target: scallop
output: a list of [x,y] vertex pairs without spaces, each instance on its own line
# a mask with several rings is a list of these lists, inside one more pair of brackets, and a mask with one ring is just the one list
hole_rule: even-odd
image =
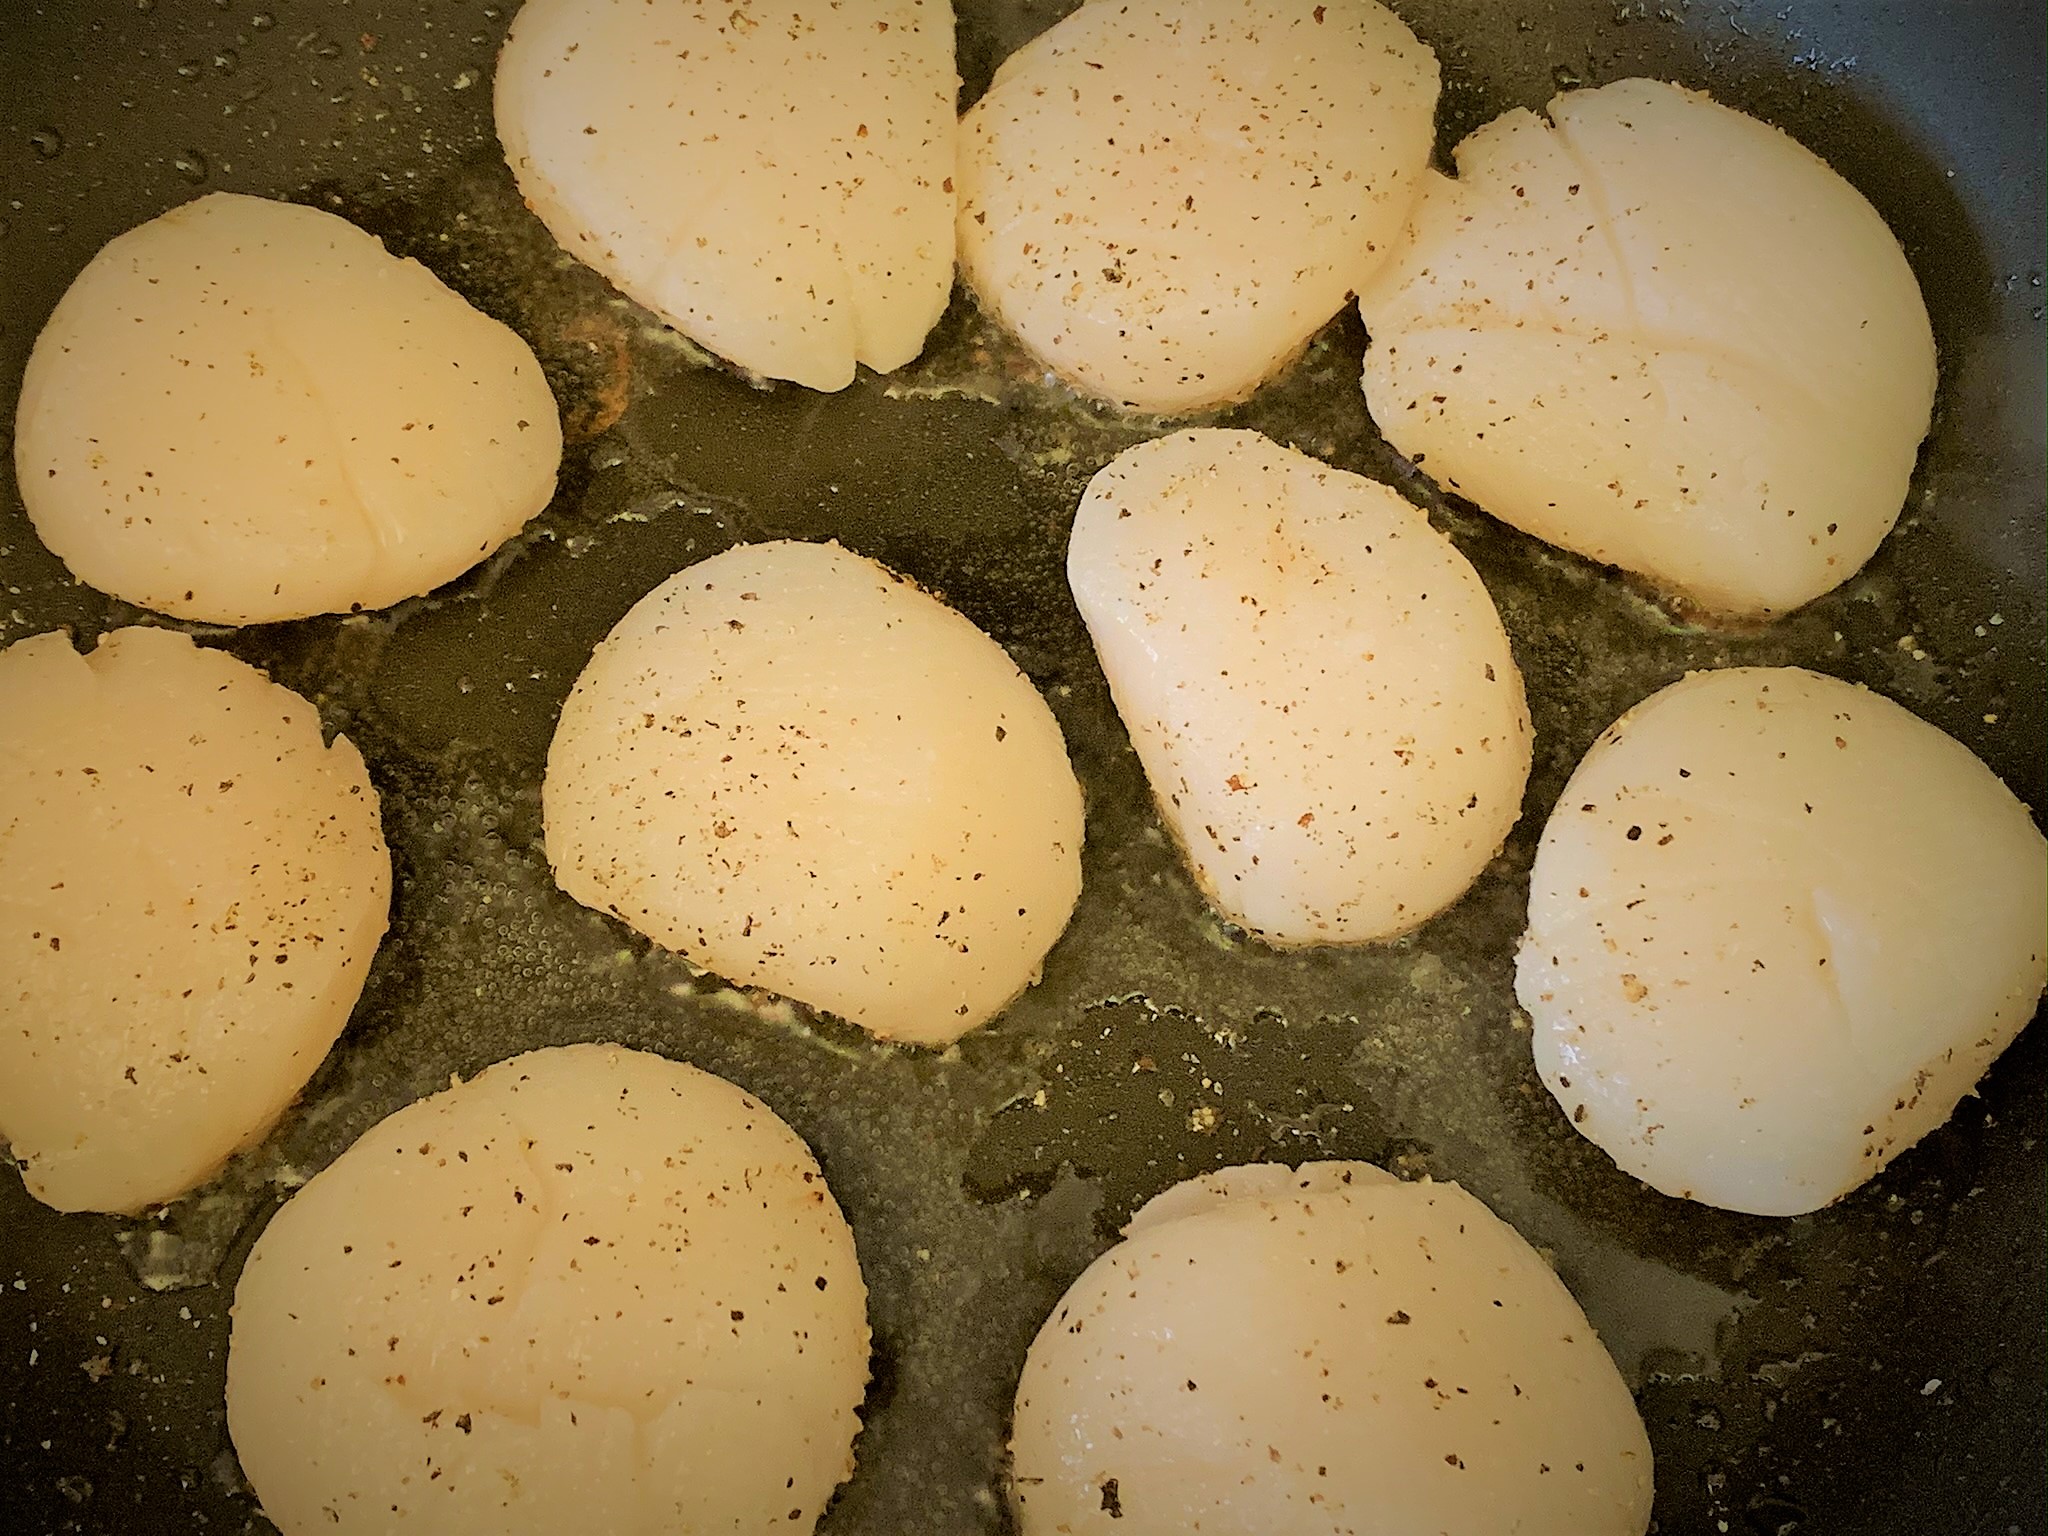
[[1052,712],[1000,647],[960,615],[874,562],[832,545],[776,542],[735,548],[680,573],[638,603],[601,644],[564,708],[549,754],[543,794],[547,849],[562,889],[731,981],[774,991],[836,1014],[882,1037],[940,1046],[993,1017],[1031,982],[1079,898],[1082,798]]
[[1182,412],[1243,397],[1286,364],[1364,281],[1398,240],[1431,152],[1439,75],[1434,54],[1389,10],[1371,0],[1091,0],[1005,61],[961,123],[959,248],[962,273],[983,306],[1052,370],[1084,392],[1152,412]]
[[498,132],[522,195],[563,247],[690,338],[753,374],[833,391],[851,383],[858,362],[886,373],[915,358],[950,297],[954,257],[956,98],[954,22],[949,0],[804,0],[776,10],[675,0],[527,0],[517,13],[498,65],[495,100]]
[[1341,1536],[1367,1530],[1392,1536],[1642,1536],[1651,1513],[1652,1451],[1628,1389],[1571,1294],[1528,1244],[1457,1184],[1403,1183],[1367,1163],[1233,1168],[1176,1186],[1141,1210],[1115,1245],[1072,1284],[1029,1350],[1014,1417],[1012,1496],[1023,1535]]
[[533,1051],[399,1111],[373,1129],[282,1207],[256,1243],[236,1287],[226,1389],[229,1432],[265,1513],[285,1535],[417,1532],[443,1536],[810,1531],[834,1488],[849,1475],[870,1358],[864,1287],[851,1234],[806,1144],[766,1106],[724,1079],[644,1052],[587,1044]]
[[1162,816],[1211,906],[1230,921],[1276,946],[1365,942],[1400,935],[1452,904],[1487,866],[1517,819],[1532,754],[1523,685],[1499,616],[1479,576],[1423,513],[1386,486],[1328,466],[1249,431],[1198,429],[1154,440],[1123,452],[1092,480],[1075,516],[1067,575]]
[[1739,668],[1691,674],[1625,713],[1584,756],[1545,828],[1532,874],[1529,925],[1518,960],[1517,993],[1533,1019],[1536,1066],[1574,1125],[1629,1173],[1665,1193],[1762,1216],[1808,1213],[1857,1188],[1940,1124],[2031,1016],[2043,991],[2048,849],[2025,808],[1963,745],[1886,699],[1835,679],[1792,668]]
[[19,484],[37,533],[79,579],[128,602],[186,619],[240,625],[383,607],[451,581],[509,539],[551,500],[563,442],[554,400],[533,353],[511,330],[473,309],[417,262],[392,257],[372,235],[320,210],[221,192],[177,208],[118,237],[97,254],[66,292],[37,341],[22,384],[14,452]]
[[1675,85],[1628,80],[1553,98],[1546,118],[1518,109],[1481,128],[1456,147],[1457,179],[1429,173],[1406,246],[1360,289],[1359,306],[1371,337],[1363,377],[1371,414],[1389,441],[1451,489],[1533,536],[1627,571],[1704,611],[1758,618],[1784,613],[1840,585],[1864,564],[1899,517],[1935,393],[1936,355],[1925,304],[1897,240],[1865,199],[1822,161],[1779,130]]
[[376,796],[357,750],[343,737],[325,745],[314,707],[241,661],[164,629],[115,630],[82,657],[62,632],[31,637],[0,651],[0,1016],[0,1128],[31,1194],[57,1209],[132,1212],[186,1193],[263,1135],[298,1094],[347,1022],[388,919],[391,873]]

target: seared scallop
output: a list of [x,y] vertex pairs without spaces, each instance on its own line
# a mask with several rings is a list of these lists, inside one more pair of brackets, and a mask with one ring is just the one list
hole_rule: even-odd
[[941,1045],[992,1018],[1033,980],[1079,897],[1082,800],[1058,727],[1044,701],[998,645],[959,614],[873,562],[832,545],[780,542],[736,548],[681,572],[638,603],[601,644],[564,708],[549,755],[544,791],[547,850],[563,889],[720,975],[831,1011],[883,1037]]
[[1202,890],[1219,913],[1275,946],[1352,943],[1387,938],[1413,928],[1457,900],[1495,855],[1517,818],[1532,754],[1523,685],[1498,614],[1476,572],[1421,511],[1387,487],[1284,448],[1253,432],[1202,429],[1154,440],[1120,454],[1092,480],[1077,514],[1068,553],[1068,577],[1158,806]]
[[21,392],[14,457],[24,501],[39,536],[81,580],[125,601],[187,619],[242,625],[387,606],[453,580],[509,539],[552,498],[562,443],[556,405],[535,356],[515,333],[472,308],[417,262],[392,257],[373,236],[322,210],[221,192],[175,209],[111,241],[72,283],[35,344]]
[[262,1233],[237,1283],[226,1387],[229,1432],[265,1513],[286,1535],[417,1532],[441,1536],[555,1536],[559,1533],[809,1532],[833,1490],[850,1472],[870,1354],[864,1288],[851,1234],[807,1146],[773,1112],[729,1081],[647,1053],[589,1044],[531,1052],[391,1115],[297,1193]]
[[1048,367],[1084,392],[1152,412],[1180,412],[1243,397],[1292,358],[1368,277],[1399,238],[1430,154],[1439,77],[1435,57],[1392,12],[1371,0],[1091,0],[1008,59],[961,123],[959,244],[962,273],[979,300]]
[[1574,1125],[1627,1171],[1665,1193],[1764,1216],[1810,1212],[1864,1183],[1942,1122],[2033,1014],[2048,973],[2048,848],[2025,808],[1967,748],[1888,700],[1833,678],[1786,667],[1695,673],[1636,706],[1606,731],[1580,763],[1544,831],[1532,875],[1529,926],[1520,951],[1516,991],[1534,1020],[1536,1066]]
[[1444,484],[1531,535],[1641,576],[1654,587],[1710,612],[1768,618],[1842,584],[1867,561],[1899,516],[1932,405],[1937,370],[1928,314],[1899,243],[1869,202],[1817,157],[1777,129],[1675,85],[1632,79],[1552,99],[1546,117],[1516,109],[1459,144],[1456,180],[1430,173],[1402,252],[1359,290],[1369,338],[1363,385],[1373,418],[1389,441]]
[[1175,1186],[1137,1213],[1124,1237],[1071,1285],[1031,1346],[1019,1387],[1014,1422],[1012,1492],[1023,1536],[1179,1536],[1340,1536],[1367,1530],[1395,1536],[1642,1536],[1651,1511],[1652,1452],[1627,1386],[1570,1293],[1524,1239],[1455,1184],[1405,1184],[1367,1163],[1231,1168]]
[[82,657],[63,633],[40,634],[0,651],[0,1020],[0,1127],[32,1195],[59,1209],[129,1212],[185,1194],[272,1126],[319,1065],[351,1014],[387,921],[392,870],[375,794],[357,750],[343,737],[327,745],[314,707],[239,660],[165,629],[116,630]]
[[666,0],[527,0],[516,15],[497,69],[497,128],[522,195],[563,247],[695,341],[754,374],[834,391],[852,382],[857,362],[885,372],[914,359],[950,297],[954,259],[955,23],[948,0],[837,0],[775,9]]

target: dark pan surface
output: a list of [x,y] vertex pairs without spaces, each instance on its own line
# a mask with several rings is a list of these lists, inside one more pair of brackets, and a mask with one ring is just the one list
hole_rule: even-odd
[[[1355,387],[1363,333],[1340,319],[1286,377],[1221,417],[1402,486],[1458,541],[1495,591],[1529,680],[1539,741],[1524,823],[1492,870],[1454,911],[1393,947],[1284,957],[1244,943],[1209,918],[1162,835],[1060,572],[1065,532],[1085,478],[1115,451],[1156,431],[1046,391],[1004,342],[957,302],[919,365],[832,396],[752,388],[693,354],[560,255],[517,199],[489,128],[490,69],[511,7],[442,0],[125,0],[38,6],[15,0],[0,30],[0,401],[7,424],[31,340],[71,277],[110,236],[207,188],[281,195],[347,214],[530,338],[549,368],[571,430],[560,496],[511,550],[434,596],[366,617],[201,633],[311,697],[372,763],[400,876],[393,930],[346,1036],[274,1136],[206,1190],[145,1221],[54,1215],[0,1176],[0,1533],[268,1531],[228,1449],[221,1394],[232,1282],[275,1205],[380,1117],[459,1074],[539,1044],[606,1038],[696,1061],[760,1093],[815,1146],[858,1235],[878,1346],[859,1471],[824,1524],[836,1534],[999,1531],[1002,1423],[1027,1342],[1057,1296],[1140,1200],[1197,1169],[1260,1158],[1363,1157],[1466,1184],[1554,1257],[1635,1383],[1657,1452],[1662,1532],[2030,1533],[2048,1526],[2041,1026],[2030,1028],[1950,1125],[1838,1208],[1792,1222],[1744,1218],[1650,1195],[1569,1130],[1536,1078],[1512,1008],[1510,960],[1540,821],[1584,747],[1622,708],[1693,666],[1793,660],[1871,684],[1970,743],[2037,809],[2043,806],[2043,11],[2037,4],[1401,0],[1446,67],[1441,142],[1564,85],[1648,73],[1701,86],[1790,130],[1865,190],[1907,244],[1943,349],[1938,417],[1904,523],[1867,572],[1767,633],[1725,637],[1682,626],[1608,577],[1440,498],[1377,441]],[[1039,988],[947,1055],[876,1047],[844,1025],[732,992],[558,893],[539,845],[538,775],[554,716],[591,646],[639,596],[680,567],[743,539],[833,536],[935,587],[1012,650],[1058,712],[1090,801],[1085,896]],[[74,584],[29,532],[10,478],[0,499],[0,643],[65,624],[81,639],[146,616]],[[1068,6],[962,0],[961,68],[970,100],[1000,57]]]

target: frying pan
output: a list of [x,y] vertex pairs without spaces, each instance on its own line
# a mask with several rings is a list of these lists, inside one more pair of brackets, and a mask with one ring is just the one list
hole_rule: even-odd
[[[561,399],[570,438],[558,498],[511,548],[444,590],[380,614],[198,633],[305,694],[363,749],[381,793],[398,876],[393,929],[344,1038],[277,1131],[205,1190],[139,1220],[51,1213],[0,1176],[0,1532],[268,1531],[227,1444],[222,1395],[231,1288],[252,1240],[281,1199],[386,1113],[496,1059],[547,1043],[609,1039],[695,1061],[758,1092],[816,1148],[857,1234],[877,1343],[858,1471],[823,1523],[836,1534],[1001,1531],[1003,1423],[1027,1343],[1059,1294],[1139,1201],[1185,1175],[1231,1161],[1356,1156],[1465,1184],[1551,1255],[1635,1384],[1656,1451],[1661,1532],[2030,1533],[2048,1524],[2041,1025],[2031,1026],[1949,1125],[1841,1205],[1795,1221],[1754,1219],[1659,1198],[1570,1131],[1537,1080],[1511,998],[1511,960],[1540,822],[1581,751],[1621,709],[1692,667],[1796,661],[1873,685],[1970,744],[2037,810],[2043,805],[2043,6],[1939,0],[1896,6],[1810,0],[1400,0],[1445,67],[1439,144],[1561,87],[1646,73],[1702,87],[1793,132],[1871,197],[1912,256],[1942,350],[1937,418],[1901,526],[1864,574],[1772,628],[1737,635],[1687,627],[1585,562],[1549,551],[1436,492],[1380,442],[1361,407],[1357,319],[1335,320],[1286,376],[1213,421],[1252,427],[1402,488],[1456,540],[1495,592],[1529,682],[1538,750],[1521,828],[1457,908],[1399,944],[1284,956],[1243,941],[1209,916],[1162,834],[1061,574],[1064,537],[1081,486],[1112,453],[1157,431],[1054,391],[962,301],[915,366],[834,395],[752,387],[682,344],[559,253],[517,197],[490,129],[490,71],[513,5],[455,0],[16,0],[0,25],[0,419],[7,422],[31,340],[69,280],[107,238],[206,189],[309,201],[360,222],[533,342]],[[724,987],[556,892],[539,843],[538,778],[554,716],[594,642],[668,574],[735,541],[834,537],[934,587],[1006,646],[1053,703],[1090,799],[1084,897],[1040,984],[1000,1020],[945,1054],[875,1046],[846,1025]],[[10,481],[0,505],[0,642],[65,625],[80,639],[151,617],[75,584],[33,536]],[[1069,4],[959,0],[963,99]]]

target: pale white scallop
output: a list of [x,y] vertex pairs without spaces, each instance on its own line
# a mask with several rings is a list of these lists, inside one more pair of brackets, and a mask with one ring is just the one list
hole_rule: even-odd
[[1333,316],[1399,239],[1431,151],[1439,74],[1434,54],[1392,12],[1371,0],[1091,0],[1008,59],[961,123],[959,247],[963,275],[984,306],[1053,370],[1085,392],[1150,411],[1179,412],[1242,397],[1279,369]]
[[446,1536],[810,1531],[834,1488],[849,1475],[870,1357],[864,1288],[851,1234],[805,1143],[768,1109],[730,1082],[651,1054],[605,1046],[568,1046],[521,1055],[388,1117],[297,1193],[262,1233],[237,1284],[225,1393],[233,1445],[267,1515],[287,1535],[414,1532]]
[[1429,173],[1405,247],[1360,290],[1359,306],[1370,334],[1363,383],[1373,418],[1390,441],[1449,487],[1534,536],[1635,573],[1702,608],[1758,617],[1785,612],[1841,584],[1870,557],[1899,515],[1934,397],[1936,355],[1924,302],[1898,242],[1872,207],[1821,160],[1774,128],[1672,84],[1630,80],[1553,98],[1546,118],[1518,109],[1479,129],[1456,148],[1457,179]]
[[111,241],[73,282],[35,343],[21,392],[14,457],[24,501],[40,537],[82,581],[132,603],[189,619],[240,625],[385,606],[451,581],[510,538],[552,498],[562,438],[553,397],[531,350],[511,330],[473,309],[417,262],[393,258],[375,238],[331,213],[225,192],[174,209]]
[[1017,1394],[1011,1489],[1023,1536],[1163,1536],[1196,1530],[1216,1536],[1333,1536],[1367,1530],[1388,1535],[1642,1536],[1651,1510],[1652,1452],[1628,1389],[1568,1290],[1518,1234],[1455,1184],[1405,1184],[1366,1163],[1232,1169],[1175,1186],[1138,1213],[1124,1236],[1071,1286],[1031,1347]]
[[62,632],[38,635],[0,651],[0,1046],[0,1127],[32,1195],[59,1209],[131,1212],[189,1191],[263,1134],[298,1094],[348,1020],[387,922],[391,871],[375,794],[357,750],[343,737],[326,746],[314,707],[241,661],[165,629],[115,630],[83,657]]
[[1533,1018],[1536,1066],[1574,1124],[1628,1172],[1666,1193],[1765,1216],[1809,1212],[1857,1187],[1940,1124],[2031,1016],[2043,990],[2048,914],[2048,849],[2025,808],[1963,745],[1884,698],[1835,679],[1791,668],[1697,672],[1637,705],[1605,732],[1579,765],[1545,828],[1532,874],[1529,925],[1518,960],[1517,993]]
[[547,851],[562,889],[734,982],[763,987],[835,1013],[883,1037],[940,1045],[992,1018],[1032,981],[1079,898],[1083,799],[1048,707],[999,646],[959,614],[873,562],[832,545],[778,542],[737,548],[680,572],[637,604],[602,643],[566,703],[549,754],[544,790]]
[[1331,467],[1248,431],[1197,429],[1154,440],[1122,453],[1093,478],[1077,513],[1068,553],[1069,580],[1162,815],[1211,905],[1232,922],[1281,947],[1384,939],[1413,928],[1457,900],[1499,850],[1517,818],[1531,759],[1531,732],[1520,675],[1496,609],[1476,572],[1422,512],[1386,486]]
[[527,0],[516,16],[498,65],[495,99],[498,132],[522,194],[562,246],[692,339],[755,374],[834,391],[852,382],[857,362],[885,372],[914,359],[950,297],[954,257],[956,98],[953,15],[949,0],[796,0],[785,8],[701,4],[691,0]]

